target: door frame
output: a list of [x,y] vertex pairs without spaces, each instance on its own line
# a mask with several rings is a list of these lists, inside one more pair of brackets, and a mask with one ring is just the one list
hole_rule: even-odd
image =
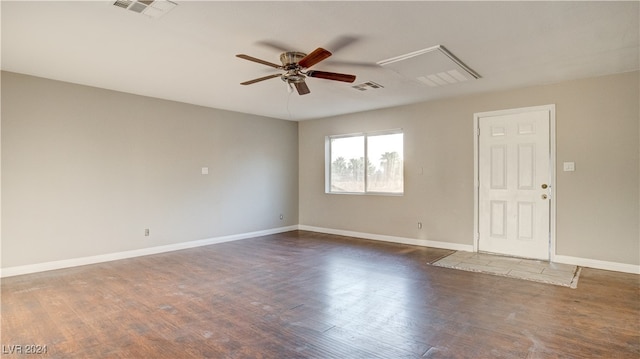
[[479,247],[479,144],[479,120],[483,117],[499,116],[545,110],[549,112],[549,130],[550,152],[549,166],[550,184],[549,198],[550,202],[550,217],[549,224],[550,228],[549,239],[549,260],[555,263],[556,249],[556,172],[556,123],[555,104],[518,108],[474,113],[473,125],[474,129],[474,227],[473,251],[478,253]]

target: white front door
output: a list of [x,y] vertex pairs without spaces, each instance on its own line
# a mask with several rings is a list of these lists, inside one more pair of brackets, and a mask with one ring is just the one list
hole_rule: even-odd
[[550,123],[552,107],[537,108],[477,114],[477,123],[479,131],[477,153],[478,165],[478,238],[477,247],[479,251],[503,254],[521,257],[549,260],[550,244],[551,159]]

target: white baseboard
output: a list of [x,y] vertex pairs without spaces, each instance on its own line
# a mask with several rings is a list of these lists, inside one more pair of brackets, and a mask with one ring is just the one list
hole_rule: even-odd
[[[469,245],[454,243],[375,234],[303,225],[292,225],[294,226],[281,227],[265,230],[224,236],[147,248],[114,253],[27,265],[4,268],[0,269],[0,278],[73,267],[136,257],[161,253],[215,244],[296,230],[300,230],[353,237],[389,242],[438,248],[473,252],[473,245]],[[640,274],[640,266],[636,265],[561,255],[555,255],[553,261],[559,263],[570,264],[579,266],[627,273]]]
[[553,261],[559,263],[575,265],[579,266],[620,272],[636,274],[640,274],[640,265],[636,265],[623,263],[604,261],[586,258],[575,257],[562,255],[555,255]]
[[[455,243],[427,240],[382,235],[359,232],[318,227],[303,225],[299,225],[298,229],[303,230],[328,234],[340,235],[382,241],[405,244],[432,247],[436,248],[474,252],[473,245],[468,245]],[[636,265],[591,259],[560,255],[555,255],[553,261],[559,263],[569,264],[584,267],[614,271],[627,273],[640,274],[640,266]]]
[[130,258],[161,253],[191,248],[233,241],[296,230],[299,228],[296,224],[292,226],[282,227],[252,232],[224,236],[192,241],[126,251],[86,257],[77,258],[12,267],[4,268],[0,269],[0,278],[66,268]]
[[310,226],[306,225],[298,225],[299,230],[346,236],[382,241],[412,245],[431,247],[443,249],[467,251],[473,251],[473,245],[469,245],[454,243],[429,240],[392,236],[367,233],[334,229]]

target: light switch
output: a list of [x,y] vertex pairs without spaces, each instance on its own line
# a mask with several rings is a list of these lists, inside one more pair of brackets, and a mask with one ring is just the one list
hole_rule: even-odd
[[209,174],[209,170],[208,167],[202,167],[201,171],[202,175],[206,175]]
[[566,171],[575,171],[575,162],[564,162],[563,165],[563,170]]

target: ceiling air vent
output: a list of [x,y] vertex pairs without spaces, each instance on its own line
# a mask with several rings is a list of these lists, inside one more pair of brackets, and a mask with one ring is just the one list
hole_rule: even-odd
[[352,86],[355,89],[361,91],[365,91],[371,89],[376,89],[383,88],[383,86],[372,81],[369,81],[364,83]]
[[481,76],[457,58],[442,45],[438,45],[432,47],[377,62],[378,65],[388,68],[400,74],[418,81],[431,87],[439,87],[480,78]]
[[140,13],[153,18],[158,18],[162,16],[174,8],[178,4],[168,0],[118,0],[113,3],[114,7],[115,6],[138,13]]

